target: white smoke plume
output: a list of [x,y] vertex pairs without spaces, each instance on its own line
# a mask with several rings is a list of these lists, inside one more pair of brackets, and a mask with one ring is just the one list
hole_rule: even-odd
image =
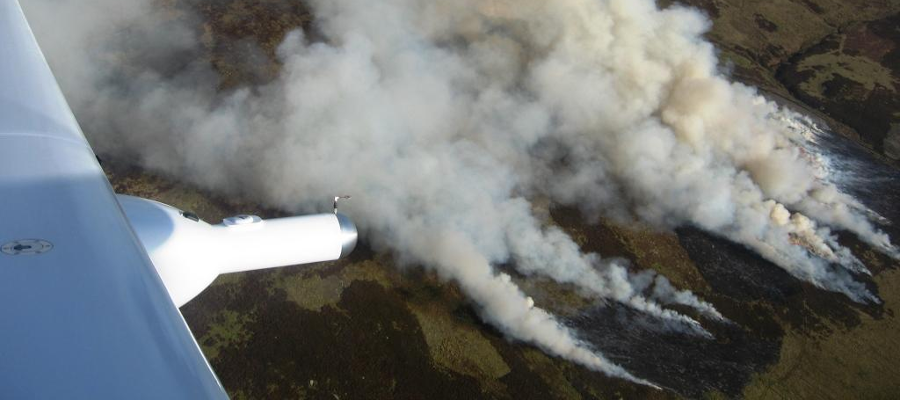
[[[296,30],[279,46],[280,75],[272,83],[219,94],[216,74],[205,60],[191,59],[174,67],[168,64],[202,48],[201,36],[183,22],[188,18],[151,0],[32,0],[23,5],[81,123],[98,152],[134,157],[140,165],[187,179],[217,191],[252,197],[269,205],[296,211],[322,210],[331,194],[352,193],[356,199],[345,206],[375,249],[392,251],[405,263],[423,265],[458,284],[479,308],[485,319],[513,337],[604,373],[645,383],[595,353],[491,266],[507,262],[520,272],[574,285],[587,297],[617,301],[654,316],[668,326],[707,335],[697,322],[662,306],[666,304],[689,305],[710,318],[723,319],[713,307],[652,273],[630,274],[625,266],[583,253],[567,234],[535,218],[529,199],[543,196],[558,204],[580,206],[586,214],[641,221],[663,228],[692,224],[745,245],[801,279],[860,301],[879,301],[847,271],[864,272],[866,268],[831,236],[829,228],[848,230],[889,254],[899,254],[885,235],[874,228],[863,206],[836,188],[809,162],[782,110],[745,86],[730,82],[718,72],[714,47],[701,37],[710,24],[701,14],[686,8],[658,9],[652,0],[481,1],[477,0],[310,0],[321,40],[312,41]],[[120,61],[124,56],[143,60],[137,64]]]

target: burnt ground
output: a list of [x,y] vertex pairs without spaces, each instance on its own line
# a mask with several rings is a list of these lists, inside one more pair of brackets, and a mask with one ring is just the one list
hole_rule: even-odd
[[594,344],[609,359],[639,376],[686,397],[701,398],[712,390],[732,397],[739,396],[754,374],[777,362],[781,344],[779,335],[759,335],[739,325],[721,324],[707,321],[707,328],[715,335],[715,339],[705,339],[688,334],[662,330],[654,327],[655,321],[621,305],[608,305],[594,308],[568,322],[579,330],[584,338]]

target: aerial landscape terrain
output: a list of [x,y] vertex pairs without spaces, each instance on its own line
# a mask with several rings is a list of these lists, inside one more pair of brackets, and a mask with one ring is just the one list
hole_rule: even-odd
[[[667,277],[675,288],[688,290],[715,307],[728,321],[716,321],[691,308],[675,305],[671,308],[700,321],[714,338],[701,340],[686,333],[658,328],[649,317],[613,301],[587,301],[564,283],[527,277],[508,265],[498,265],[524,292],[608,358],[636,376],[660,386],[661,390],[608,376],[547,353],[485,322],[465,291],[432,269],[419,268],[364,236],[351,257],[327,263],[219,276],[214,284],[180,310],[228,393],[235,399],[467,399],[616,399],[723,398],[772,399],[888,399],[900,394],[900,315],[900,263],[849,232],[837,232],[837,237],[872,273],[856,277],[883,303],[862,303],[803,281],[744,246],[688,223],[668,230],[606,217],[590,218],[580,208],[535,199],[531,210],[569,235],[583,251],[628,261],[632,270],[654,270]],[[778,0],[747,2],[740,0],[658,0],[659,7],[690,6],[702,10],[713,22],[706,36],[716,47],[721,70],[734,80],[756,88],[769,99],[807,116],[829,131],[821,145],[832,157],[852,160],[862,182],[844,189],[883,217],[879,228],[898,241],[900,212],[900,1]],[[189,14],[203,53],[184,55],[161,70],[185,68],[196,62],[207,64],[220,76],[213,90],[223,92],[270,83],[280,75],[279,47],[289,32],[300,29],[311,42],[320,37],[314,13],[300,0],[159,0],[154,3],[174,18]],[[291,214],[251,195],[222,193],[148,164],[136,163],[130,156],[102,150],[92,139],[112,136],[85,129],[116,192],[153,199],[196,214],[212,224],[234,214],[255,214],[268,218]],[[354,207],[365,207],[366,198],[353,198]],[[320,193],[324,200],[335,193]]]

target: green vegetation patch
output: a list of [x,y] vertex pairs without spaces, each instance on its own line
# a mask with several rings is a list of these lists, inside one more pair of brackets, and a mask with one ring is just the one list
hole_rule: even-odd
[[642,269],[653,269],[665,276],[677,287],[681,289],[688,289],[696,293],[705,293],[709,291],[709,287],[688,254],[680,244],[677,235],[671,232],[658,231],[649,227],[620,225],[604,219],[603,224],[614,233],[621,243],[634,257],[633,262]]
[[416,317],[422,330],[431,355],[435,363],[444,368],[479,379],[490,392],[501,393],[506,389],[498,380],[510,372],[510,368],[488,339],[483,336],[476,326],[462,323],[446,312],[443,305],[426,304],[424,305],[411,305],[411,310]]
[[277,286],[285,292],[288,300],[293,302],[305,309],[312,311],[321,311],[322,308],[329,305],[334,305],[340,300],[342,292],[350,284],[335,276],[322,277],[317,274],[305,274],[286,277],[278,282]]
[[890,69],[866,57],[832,53],[813,55],[802,60],[797,67],[798,71],[814,71],[811,79],[801,84],[800,88],[808,93],[826,97],[825,84],[833,79],[837,74],[850,79],[862,86],[865,90],[858,96],[852,96],[862,100],[870,92],[880,86],[895,93],[895,80]]
[[205,333],[199,340],[203,351],[207,358],[211,360],[215,360],[223,349],[228,348],[238,348],[251,338],[252,332],[247,329],[247,326],[253,322],[253,315],[249,313],[240,313],[226,309],[219,312],[212,318]]
[[544,379],[555,398],[564,399],[581,399],[582,397],[569,381],[562,370],[559,369],[553,359],[548,356],[544,353],[534,348],[525,348],[522,353],[523,358],[528,362],[528,367]]

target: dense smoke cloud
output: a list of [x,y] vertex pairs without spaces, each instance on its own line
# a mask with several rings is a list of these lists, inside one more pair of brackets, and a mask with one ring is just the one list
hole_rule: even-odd
[[[322,40],[312,41],[296,30],[279,46],[280,76],[267,85],[217,93],[217,75],[205,61],[192,58],[173,67],[167,63],[200,53],[201,40],[182,15],[160,9],[152,0],[33,0],[24,6],[88,137],[100,152],[134,157],[140,164],[225,193],[252,197],[269,205],[295,211],[323,210],[330,195],[349,193],[356,197],[345,206],[374,248],[391,251],[405,264],[422,265],[459,284],[487,320],[511,336],[599,371],[645,383],[599,356],[529,298],[505,275],[491,266],[506,262],[522,274],[574,285],[585,297],[617,301],[654,316],[666,327],[707,335],[698,322],[664,307],[669,304],[689,305],[711,319],[723,319],[713,307],[651,272],[631,273],[625,264],[582,253],[571,237],[534,214],[532,199],[579,206],[587,215],[639,221],[665,229],[690,224],[741,243],[801,279],[860,301],[878,301],[851,273],[865,272],[865,267],[834,239],[830,229],[847,229],[888,254],[898,255],[886,236],[873,227],[863,206],[837,189],[814,166],[790,117],[746,86],[730,82],[718,72],[714,48],[701,37],[710,23],[699,13],[682,7],[659,10],[651,0],[478,1],[474,0],[311,0]],[[140,63],[120,61],[130,56]]]

